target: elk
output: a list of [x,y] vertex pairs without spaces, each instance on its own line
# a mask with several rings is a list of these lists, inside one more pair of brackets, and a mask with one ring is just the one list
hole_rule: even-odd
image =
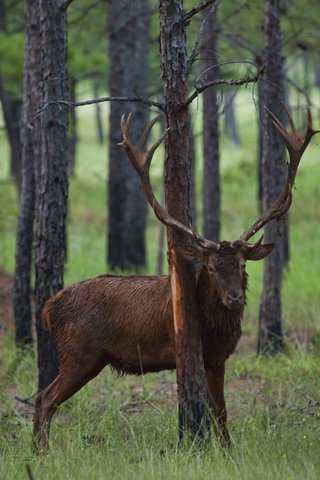
[[[66,287],[48,300],[43,310],[43,321],[53,337],[59,357],[60,369],[54,381],[37,396],[33,432],[35,443],[40,452],[44,452],[48,445],[49,426],[57,407],[73,395],[108,365],[121,374],[141,374],[175,368],[175,338],[170,280],[170,276],[123,276],[103,275]],[[145,150],[146,141],[157,118],[148,125],[138,145],[133,145],[130,141],[128,132],[131,115],[127,119],[121,118],[122,141],[120,145],[127,153],[141,180],[143,190],[158,219],[167,226],[177,229],[189,237],[196,246],[177,246],[175,251],[189,262],[202,261],[202,266],[196,277],[196,291],[200,315],[202,344],[209,405],[218,435],[224,445],[229,445],[230,439],[226,423],[227,417],[224,395],[224,383],[225,361],[235,349],[241,334],[241,322],[246,301],[247,277],[245,266],[247,260],[261,260],[271,252],[274,244],[262,244],[262,237],[255,243],[249,243],[250,238],[272,219],[279,218],[289,209],[292,199],[292,189],[300,159],[310,140],[317,131],[312,128],[311,114],[309,109],[307,125],[303,134],[299,135],[287,108],[286,110],[291,128],[290,134],[273,114],[269,113],[289,152],[289,161],[287,178],[282,192],[271,208],[260,216],[258,220],[234,242],[225,241],[215,242],[198,235],[192,228],[177,221],[159,204],[154,195],[149,176],[149,170],[153,154],[165,137],[165,131],[149,150]]]

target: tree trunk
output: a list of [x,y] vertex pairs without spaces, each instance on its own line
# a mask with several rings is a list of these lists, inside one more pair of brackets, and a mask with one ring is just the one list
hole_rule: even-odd
[[36,109],[36,93],[41,77],[41,53],[39,41],[39,31],[40,27],[38,2],[34,0],[27,0],[25,6],[25,48],[24,71],[24,92],[21,137],[22,152],[21,159],[21,168],[22,176],[20,206],[17,228],[14,288],[14,304],[16,335],[16,343],[19,348],[32,344],[32,327],[31,286],[31,276],[33,233],[34,207],[35,199],[34,170],[34,159],[37,150],[36,145],[39,141],[39,125],[36,125],[37,120],[31,116]]
[[191,221],[194,229],[197,230],[197,215],[196,192],[196,154],[195,141],[192,121],[190,121],[189,130],[189,155],[190,177],[190,205]]
[[315,70],[315,86],[318,88],[320,88],[320,61],[318,57],[316,57]]
[[[101,106],[99,102],[94,105],[95,109],[95,114],[96,126],[97,138],[98,141],[101,146],[104,142],[104,131],[103,127],[101,111]],[[93,95],[94,99],[99,97],[99,90],[98,81],[94,79],[93,84]]]
[[[163,73],[166,127],[170,128],[166,140],[165,177],[165,185],[166,203],[169,213],[179,221],[186,224],[190,223],[189,202],[189,193],[190,185],[188,157],[189,127],[188,109],[176,109],[187,97],[186,71],[186,48],[185,25],[181,0],[161,0],[159,9],[160,17],[160,37],[161,65]],[[169,265],[171,278],[172,296],[176,342],[176,363],[179,409],[179,430],[180,440],[186,434],[204,436],[208,431],[208,422],[206,406],[206,393],[200,327],[195,289],[195,277],[192,267],[176,254],[175,244],[186,244],[186,236],[168,228],[168,246],[170,254]]]
[[240,146],[240,139],[237,126],[235,114],[234,101],[234,94],[232,90],[228,89],[224,93],[224,133],[231,141],[235,146]]
[[[67,145],[68,167],[68,172],[70,176],[74,175],[75,171],[76,157],[76,151],[78,139],[77,132],[77,121],[76,108],[71,108],[69,111],[68,134],[67,139]],[[69,98],[71,102],[76,102],[76,81],[72,76],[69,80]]]
[[13,100],[9,98],[5,86],[2,74],[0,69],[0,99],[2,107],[3,115],[6,128],[11,155],[11,173],[14,179],[19,193],[20,193],[21,183],[21,157],[20,134],[21,110],[21,100]]
[[264,145],[264,141],[268,141],[264,128],[263,118],[264,116],[264,107],[265,103],[264,94],[264,88],[265,82],[258,82],[258,120],[257,118],[258,124],[258,190],[257,192],[258,196],[259,210],[261,214],[263,210],[263,175],[262,168]]
[[[281,291],[284,251],[283,238],[279,238],[279,230],[282,226],[283,220],[279,222],[273,221],[268,223],[265,228],[265,243],[277,241],[272,253],[265,259],[264,268],[263,292],[260,307],[258,353],[274,353],[280,350],[283,344],[281,310]],[[265,7],[266,62],[266,79],[264,89],[264,103],[281,121],[285,122],[283,108],[281,103],[284,99],[284,63],[281,55],[280,0],[266,0]],[[283,142],[265,111],[262,118],[265,135],[263,142],[262,175],[262,202],[263,210],[268,209],[281,192],[284,182],[286,172],[285,161],[285,152]]]
[[[54,379],[58,371],[58,364],[57,355],[50,334],[42,325],[41,312],[45,303],[49,298],[63,287],[63,279],[65,244],[65,222],[66,218],[68,186],[67,140],[66,136],[68,115],[67,110],[50,104],[41,114],[41,156],[37,171],[37,198],[36,267],[36,322],[38,341],[39,389],[43,389]],[[43,106],[57,99],[62,100],[67,100],[67,81],[66,60],[67,56],[66,21],[66,14],[63,8],[64,0],[56,0],[52,2],[40,0],[41,47],[43,52],[42,63],[41,102]]]
[[[220,192],[219,169],[220,158],[219,149],[218,105],[217,104],[217,91],[215,87],[211,87],[203,92],[203,142],[204,162],[203,185],[204,225],[204,236],[209,239],[218,241],[220,233]],[[215,66],[218,62],[216,51],[217,45],[217,25],[216,14],[211,14],[208,20],[203,34],[202,49],[204,52],[204,58],[202,62],[202,68],[203,72],[202,79],[204,83],[211,81],[217,78],[217,69]]]
[[4,0],[0,0],[0,31],[5,31],[7,27],[6,16],[6,11],[5,4]]
[[[111,269],[132,270],[138,270],[146,266],[145,234],[147,217],[147,203],[139,184],[139,180],[125,154],[116,144],[121,141],[121,134],[119,124],[122,114],[127,114],[132,110],[134,117],[131,129],[131,137],[134,142],[140,137],[148,121],[149,113],[145,107],[138,104],[112,102],[110,106],[109,139],[109,156],[108,207],[109,213],[108,224],[108,263]],[[109,46],[110,64],[109,83],[111,96],[135,95],[143,97],[147,96],[148,76],[148,57],[150,41],[149,34],[150,15],[145,15],[149,7],[149,0],[141,0],[134,2],[127,0],[120,3],[112,0],[109,5]]]

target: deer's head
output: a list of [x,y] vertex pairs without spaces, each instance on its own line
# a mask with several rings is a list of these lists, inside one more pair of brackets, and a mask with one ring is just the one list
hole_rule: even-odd
[[177,246],[178,254],[190,263],[201,262],[213,287],[213,291],[217,293],[223,304],[231,310],[235,310],[243,307],[245,302],[246,272],[246,262],[249,260],[260,260],[266,257],[270,253],[275,244],[269,244],[261,245],[262,237],[256,244],[250,245],[243,241],[238,240],[232,243],[225,241],[217,243],[217,248],[198,248],[187,246]]
[[190,237],[197,248],[189,246],[174,246],[178,253],[190,262],[201,261],[214,282],[219,296],[224,304],[230,309],[235,309],[243,307],[244,301],[244,293],[243,289],[245,274],[245,265],[247,260],[260,260],[266,257],[273,249],[274,243],[262,245],[262,238],[254,244],[249,243],[250,238],[272,219],[281,218],[288,210],[292,201],[292,189],[300,160],[313,135],[319,132],[313,129],[310,108],[308,112],[308,118],[306,128],[302,134],[298,134],[294,123],[288,109],[284,106],[291,128],[291,133],[287,132],[279,120],[267,109],[268,113],[271,117],[276,128],[285,142],[289,155],[288,172],[284,188],[272,207],[262,214],[255,223],[234,242],[215,242],[198,235],[191,226],[187,226],[176,220],[159,204],[154,195],[149,176],[149,169],[154,152],[166,136],[166,130],[148,151],[144,149],[150,132],[157,119],[156,117],[147,127],[137,147],[129,141],[128,132],[131,117],[130,113],[126,121],[122,116],[121,125],[123,140],[119,145],[126,150],[133,166],[139,175],[144,192],[158,219],[165,225],[176,229]]

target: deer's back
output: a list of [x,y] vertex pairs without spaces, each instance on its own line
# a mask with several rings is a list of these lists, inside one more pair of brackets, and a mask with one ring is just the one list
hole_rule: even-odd
[[130,276],[126,277],[106,275],[84,281],[67,287],[59,292],[47,302],[43,314],[44,321],[51,333],[56,343],[60,358],[66,356],[66,351],[75,348],[108,353],[109,363],[119,370],[135,373],[140,373],[142,363],[146,363],[146,371],[162,370],[160,363],[172,369],[172,359],[168,359],[169,351],[174,354],[174,332],[172,312],[170,280],[168,276]]

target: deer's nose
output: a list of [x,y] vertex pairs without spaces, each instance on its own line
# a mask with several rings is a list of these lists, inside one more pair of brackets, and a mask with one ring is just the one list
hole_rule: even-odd
[[238,292],[234,291],[232,292],[231,292],[227,295],[227,299],[228,303],[233,304],[242,304],[243,300],[243,296],[242,292]]

